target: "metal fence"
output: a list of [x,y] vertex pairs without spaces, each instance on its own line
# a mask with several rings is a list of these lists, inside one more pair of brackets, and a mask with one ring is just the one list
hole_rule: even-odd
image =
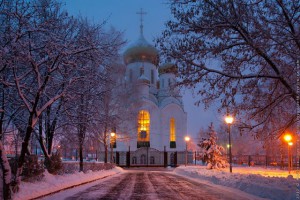
[[[282,168],[288,166],[288,156],[282,155],[271,156],[265,155],[234,155],[233,154],[232,159],[233,164],[241,165],[256,166],[277,166]],[[292,161],[293,167],[300,166],[300,157],[294,156],[292,156]],[[200,153],[198,152],[194,152],[194,159],[201,161],[202,157]],[[229,156],[225,155],[225,156],[229,162]]]
[[[184,164],[193,164],[193,152],[178,151],[171,152],[163,151],[159,151],[155,149],[149,148],[144,148],[142,147],[135,151],[123,151],[113,152],[113,162],[120,166],[134,167],[147,166],[176,166]],[[101,152],[100,156],[100,160],[104,161],[104,153]],[[108,152],[108,158],[111,158],[111,152]]]

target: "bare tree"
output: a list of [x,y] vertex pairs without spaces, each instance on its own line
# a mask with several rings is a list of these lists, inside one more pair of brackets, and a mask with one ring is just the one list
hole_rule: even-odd
[[[116,45],[111,45],[116,38],[111,37],[111,41],[102,41],[103,34],[98,31],[100,27],[94,26],[88,26],[86,21],[77,19],[69,16],[66,12],[62,10],[61,4],[55,0],[28,1],[24,0],[14,0],[12,1],[4,0],[0,2],[1,9],[0,16],[2,25],[0,38],[1,44],[0,50],[1,60],[1,73],[6,69],[5,74],[1,74],[1,83],[12,88],[15,92],[15,101],[22,104],[24,114],[22,118],[26,123],[21,151],[18,161],[18,167],[16,177],[13,186],[13,190],[17,192],[26,153],[30,154],[28,148],[31,136],[43,112],[50,108],[53,104],[66,95],[69,88],[83,78],[78,72],[79,68],[88,64],[92,63],[96,65],[117,48]],[[1,152],[1,157],[5,159],[5,153],[0,144]],[[5,167],[6,160],[1,159],[1,165]],[[8,81],[2,77],[12,77]]]
[[210,0],[204,1],[178,0],[170,0],[170,8],[174,18],[166,24],[166,29],[163,33],[162,37],[157,40],[157,45],[166,57],[174,59],[179,67],[180,84],[191,87],[196,87],[197,92],[201,97],[198,103],[202,102],[208,106],[216,100],[221,100],[221,111],[227,108],[238,117],[239,127],[248,130],[253,134],[263,139],[270,138],[277,138],[287,129],[294,129],[297,119],[296,106],[300,104],[299,95],[296,90],[297,82],[297,63],[300,59],[300,19],[300,4],[298,0],[256,1],[230,1],[224,0],[216,1]]
[[[68,94],[69,101],[65,108],[68,110],[68,117],[70,121],[70,124],[73,124],[77,131],[77,139],[79,152],[80,166],[80,171],[83,171],[83,146],[87,135],[92,135],[93,131],[99,132],[99,125],[103,125],[104,129],[107,130],[107,123],[103,123],[101,114],[102,112],[102,105],[106,103],[107,99],[107,94],[111,89],[108,85],[112,84],[112,80],[109,72],[111,71],[111,66],[119,55],[118,52],[124,43],[121,33],[113,29],[106,31],[101,26],[96,29],[87,25],[86,29],[89,29],[94,32],[89,35],[90,39],[96,39],[99,44],[97,51],[93,58],[83,58],[87,60],[88,64],[78,62],[79,66],[77,73],[83,78],[72,86]],[[106,118],[105,120],[110,121],[112,120]]]

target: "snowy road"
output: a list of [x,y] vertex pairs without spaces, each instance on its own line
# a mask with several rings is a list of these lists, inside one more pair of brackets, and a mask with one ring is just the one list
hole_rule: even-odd
[[82,199],[86,200],[91,199],[103,199],[107,200],[112,199],[132,199],[136,200],[140,199],[147,200],[169,199],[176,200],[183,200],[202,199],[209,200],[218,199],[227,200],[254,199],[252,198],[248,198],[243,195],[230,191],[224,190],[202,183],[198,182],[166,172],[134,171],[128,171],[93,184],[89,186],[84,186],[84,188],[73,188],[71,192],[67,190],[47,197],[43,199],[64,199],[69,200],[78,199]]

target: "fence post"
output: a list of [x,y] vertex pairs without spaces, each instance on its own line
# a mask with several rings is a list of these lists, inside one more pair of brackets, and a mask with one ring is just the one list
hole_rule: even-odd
[[129,149],[127,153],[126,154],[126,164],[129,169],[130,167],[130,147],[129,145]]
[[120,160],[119,162],[120,158],[120,155],[118,151],[116,153],[116,165],[120,166],[118,165],[120,165]]
[[168,163],[167,158],[166,146],[164,146],[164,167],[166,168]]
[[249,154],[248,159],[248,165],[250,168],[251,164],[251,156]]

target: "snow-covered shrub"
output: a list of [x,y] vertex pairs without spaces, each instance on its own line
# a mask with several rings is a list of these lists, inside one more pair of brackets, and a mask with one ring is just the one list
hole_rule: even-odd
[[25,181],[31,182],[39,180],[43,177],[44,167],[43,169],[43,164],[38,161],[38,156],[36,155],[30,155],[25,157],[25,160],[22,173],[22,180]]
[[207,169],[223,168],[227,167],[228,163],[227,164],[226,158],[223,157],[223,153],[224,149],[222,146],[217,145],[216,140],[217,142],[217,134],[214,129],[213,125],[212,123],[209,127],[208,134],[209,138],[208,139],[202,138],[202,139],[198,145],[199,146],[204,150],[202,155],[203,159],[203,161],[207,163]]
[[45,165],[49,173],[54,174],[59,174],[63,171],[63,167],[60,153],[58,151],[57,153],[53,153],[50,157],[50,161],[46,159],[45,161]]

